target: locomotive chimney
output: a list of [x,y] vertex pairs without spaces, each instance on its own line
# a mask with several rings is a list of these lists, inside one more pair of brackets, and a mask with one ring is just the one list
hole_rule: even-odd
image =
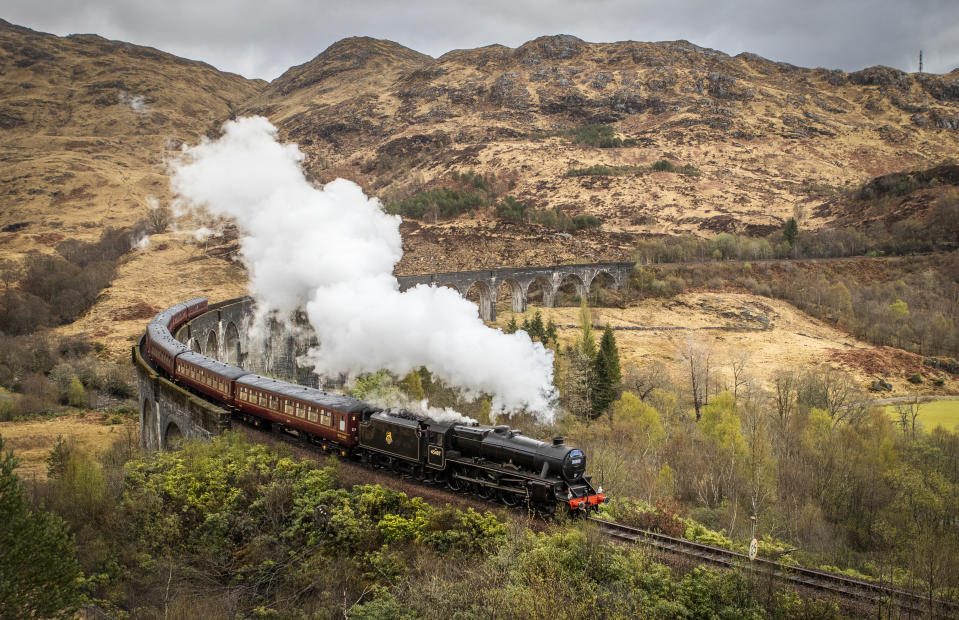
[[561,437],[554,437],[553,440],[553,445],[555,446],[559,446],[564,444],[564,438],[560,436]]

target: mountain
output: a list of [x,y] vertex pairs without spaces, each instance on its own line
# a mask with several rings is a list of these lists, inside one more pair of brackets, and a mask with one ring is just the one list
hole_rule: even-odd
[[[318,183],[345,176],[390,204],[434,188],[462,187],[462,173],[485,174],[497,201],[507,194],[533,208],[599,218],[601,226],[565,235],[533,223],[496,219],[491,207],[455,219],[406,220],[402,226],[406,254],[397,271],[406,273],[491,266],[629,258],[637,236],[734,232],[759,236],[780,229],[786,219],[799,214],[804,228],[856,222],[858,203],[849,198],[874,177],[946,164],[959,150],[959,70],[944,75],[910,74],[882,66],[855,72],[802,68],[748,54],[731,56],[684,41],[591,43],[566,35],[542,37],[514,49],[499,45],[453,51],[435,59],[390,41],[361,37],[345,39],[269,83],[247,79],[149,48],[87,35],[59,37],[0,22],[0,259],[17,259],[32,251],[51,252],[63,238],[94,239],[104,226],[128,226],[170,199],[165,163],[184,144],[215,135],[223,122],[238,115],[263,114],[306,153],[306,173]],[[129,316],[147,284],[157,305],[204,291],[218,298],[242,290],[244,273],[233,261],[235,237],[218,237],[200,244],[183,231],[153,235],[149,247],[125,258],[118,277],[86,320],[91,326],[104,317]]]
[[129,225],[149,208],[150,198],[165,199],[168,193],[163,161],[182,144],[216,132],[221,122],[236,112],[239,105],[264,88],[266,83],[219,71],[204,63],[186,60],[154,49],[87,35],[58,37],[21,28],[0,20],[0,171],[2,203],[0,213],[0,243],[8,250],[26,251],[37,246],[49,246],[66,237],[94,238],[103,226]]

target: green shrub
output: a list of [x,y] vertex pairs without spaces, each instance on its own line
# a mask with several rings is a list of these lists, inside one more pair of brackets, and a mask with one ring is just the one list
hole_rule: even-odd
[[923,381],[922,376],[918,373],[916,373],[910,376],[909,376],[907,380],[911,383],[916,384],[921,384]]
[[571,129],[562,134],[576,144],[587,146],[602,148],[615,148],[633,146],[637,143],[633,138],[624,140],[614,136],[614,129],[612,126],[603,124],[589,124],[589,125]]
[[75,375],[72,379],[66,395],[66,403],[73,407],[80,408],[84,408],[89,406],[89,399],[85,389],[79,379]]
[[436,188],[425,191],[405,200],[387,204],[385,208],[387,213],[395,214],[414,219],[422,219],[427,216],[439,219],[446,219],[453,218],[465,213],[472,213],[477,209],[485,206],[486,201],[483,196],[473,192],[463,190],[444,188]]

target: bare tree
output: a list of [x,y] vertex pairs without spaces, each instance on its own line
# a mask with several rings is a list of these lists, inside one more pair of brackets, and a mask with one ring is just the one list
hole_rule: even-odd
[[868,404],[859,386],[848,373],[830,368],[820,373],[826,406],[835,426],[843,422],[855,424],[862,420],[868,408]]
[[913,399],[909,401],[896,403],[896,411],[899,418],[902,429],[904,435],[909,431],[913,439],[915,440],[917,420],[922,403],[919,399],[918,395],[914,395]]
[[701,419],[701,408],[708,403],[708,389],[712,350],[710,346],[703,342],[687,338],[680,346],[679,354],[687,369],[690,382],[691,393],[697,421]]
[[748,351],[744,349],[739,349],[731,355],[730,362],[730,366],[732,377],[732,392],[735,402],[739,402],[740,393],[743,389],[747,388],[750,382],[750,378],[747,373],[747,368],[750,361],[750,355]]
[[670,386],[670,379],[666,366],[660,361],[656,360],[642,366],[631,366],[627,369],[625,378],[623,382],[624,389],[633,393],[645,401],[652,391],[658,388],[665,389]]

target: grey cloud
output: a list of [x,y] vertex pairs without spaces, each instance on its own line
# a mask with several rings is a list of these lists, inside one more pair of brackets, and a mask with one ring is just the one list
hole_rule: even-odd
[[304,63],[340,38],[357,35],[387,38],[437,58],[449,50],[499,43],[513,47],[544,34],[570,33],[588,41],[642,40],[653,41],[684,39],[731,54],[747,51],[800,66],[838,68],[849,71],[880,64],[915,72],[920,48],[924,50],[926,72],[945,73],[959,66],[959,4],[951,0],[923,0],[905,3],[900,0],[809,0],[802,2],[692,0],[668,2],[645,0],[492,0],[485,2],[410,0],[403,2],[380,0],[317,2],[242,0],[169,0],[161,4],[153,0],[48,0],[14,0],[6,5],[3,17],[13,23],[57,34],[86,32],[154,47],[250,77],[273,78],[290,66]]

